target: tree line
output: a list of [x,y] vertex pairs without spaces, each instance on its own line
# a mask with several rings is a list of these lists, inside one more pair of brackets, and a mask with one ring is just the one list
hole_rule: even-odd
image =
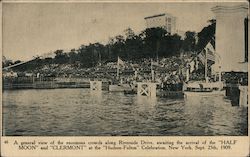
[[[55,58],[49,58],[41,59],[37,58],[35,67],[39,61],[40,64],[49,64],[53,63],[58,64],[77,64],[83,67],[90,67],[98,65],[100,63],[104,63],[112,61],[116,61],[118,56],[125,60],[130,60],[134,61],[139,60],[143,58],[149,58],[178,56],[182,53],[190,54],[196,54],[205,47],[208,42],[214,37],[215,32],[215,28],[216,20],[208,20],[208,26],[204,27],[199,33],[188,31],[185,34],[185,36],[183,40],[180,35],[176,34],[172,35],[163,28],[148,28],[142,31],[138,34],[135,34],[131,28],[127,28],[124,32],[125,34],[124,36],[120,35],[110,38],[107,44],[102,44],[98,42],[86,45],[82,45],[77,49],[71,49],[70,52],[65,52],[62,50],[55,50]],[[3,62],[3,67],[6,66]]]

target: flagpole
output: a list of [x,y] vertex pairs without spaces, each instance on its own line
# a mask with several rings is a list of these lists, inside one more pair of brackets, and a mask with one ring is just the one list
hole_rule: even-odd
[[218,60],[219,58],[219,83],[221,83],[221,58],[219,56]]
[[117,65],[117,78],[119,78],[119,65]]
[[101,56],[100,52],[98,53],[99,59],[99,65],[101,65]]
[[118,56],[117,63],[117,79],[119,79],[119,58]]
[[152,62],[152,58],[151,61],[151,73],[152,81],[154,81],[154,74]]
[[220,55],[216,52],[214,53],[215,55],[215,62],[217,60],[218,67],[219,69],[218,68],[219,72],[219,81],[221,84],[221,59]]
[[221,66],[219,64],[219,82],[221,82]]
[[186,82],[190,81],[189,80],[189,68],[187,68],[186,71]]
[[208,80],[207,79],[207,49],[205,49],[205,78],[206,84]]

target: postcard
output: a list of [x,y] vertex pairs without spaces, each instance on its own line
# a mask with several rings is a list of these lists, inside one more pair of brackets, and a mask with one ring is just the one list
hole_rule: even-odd
[[220,156],[249,156],[248,93],[248,51],[249,5],[247,1],[149,1],[145,0],[137,1],[9,1],[1,1],[2,18],[1,22],[2,78],[2,87],[1,156],[8,157],[33,156],[120,156],[124,157],[135,156],[139,157],[166,156],[211,156],[215,157]]

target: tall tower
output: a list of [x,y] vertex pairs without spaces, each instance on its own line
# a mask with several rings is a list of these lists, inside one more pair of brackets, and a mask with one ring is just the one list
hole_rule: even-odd
[[244,5],[230,6],[227,5],[223,6],[217,6],[212,8],[212,10],[215,14],[216,18],[216,39],[215,43],[216,47],[216,51],[220,57],[221,72],[240,71],[247,72],[248,70],[247,66],[248,66],[247,62],[248,52],[248,35],[246,34],[248,31],[248,22],[245,21],[248,19],[248,5]]

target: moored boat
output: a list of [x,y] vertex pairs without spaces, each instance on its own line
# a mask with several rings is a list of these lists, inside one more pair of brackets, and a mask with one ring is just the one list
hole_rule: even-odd
[[[189,79],[189,73],[187,70],[187,83],[185,83],[183,87],[184,95],[186,98],[192,96],[208,97],[215,96],[225,96],[226,92],[225,89],[223,89],[224,86],[222,81],[221,80],[221,67],[220,62],[221,58],[220,57],[215,51],[213,47],[210,42],[209,42],[205,48],[204,47],[205,53],[204,63],[205,67],[205,72],[204,70],[205,80],[203,81],[198,81],[190,82]],[[208,60],[213,60],[211,61],[217,62],[219,70],[218,72],[219,76],[219,80],[214,82],[210,82],[209,80],[208,73]]]
[[194,83],[189,83],[184,85],[184,95],[187,99],[187,97],[196,96],[203,97],[220,96],[225,96],[225,90],[223,88],[223,83],[221,82],[212,82],[208,83],[196,82],[192,82]]

